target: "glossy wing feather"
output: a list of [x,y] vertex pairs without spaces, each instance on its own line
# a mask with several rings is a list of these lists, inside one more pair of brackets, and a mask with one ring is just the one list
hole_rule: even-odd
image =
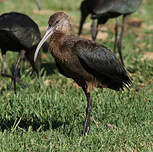
[[81,63],[87,71],[91,73],[99,80],[110,88],[116,90],[123,89],[124,85],[126,88],[131,82],[131,80],[126,70],[125,69],[111,51],[106,48],[107,47],[102,46],[90,41],[84,41],[80,40],[75,46],[76,52],[78,56]]
[[131,13],[136,11],[142,2],[142,0],[97,0],[96,3],[97,1],[95,8],[93,10],[94,13],[98,15],[100,15],[104,14],[108,12],[114,12],[118,13],[117,12],[122,14],[126,14]]
[[9,12],[11,13],[6,13],[1,15],[0,18],[0,30],[5,32],[5,31],[11,35],[12,35],[12,39],[14,37],[15,39],[19,41],[21,45],[25,46],[26,48],[30,48],[35,45],[38,44],[41,38],[41,35],[39,29],[37,25],[31,18],[26,15],[20,13],[14,12]]

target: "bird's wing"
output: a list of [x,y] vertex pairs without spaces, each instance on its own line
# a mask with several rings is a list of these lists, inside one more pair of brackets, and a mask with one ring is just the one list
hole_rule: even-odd
[[96,1],[95,5],[93,5],[94,9],[93,7],[93,12],[97,15],[101,15],[105,13],[110,11],[113,7],[114,0],[98,0],[100,1]]
[[39,30],[36,31],[35,27],[24,27],[23,29],[23,27],[19,25],[20,26],[16,26],[12,27],[11,32],[12,30],[13,35],[19,40],[21,44],[25,46],[27,48],[31,48],[33,46],[38,44],[41,38],[41,35]]
[[97,1],[97,3],[94,9],[93,8],[93,13],[94,11],[97,15],[101,15],[104,14],[108,12],[117,12],[122,14],[131,13],[137,10],[137,9],[140,5],[142,2],[142,0],[99,0],[101,1]]
[[115,0],[113,6],[112,10],[110,11],[115,12],[117,12],[123,14],[135,12],[138,8],[142,2],[142,0]]
[[120,83],[121,87],[123,89],[124,83],[127,84],[130,82],[130,77],[129,77],[127,72],[125,69],[114,55],[110,50],[103,46],[98,44],[91,41],[83,40],[79,40],[75,45],[75,50],[80,62],[89,73],[91,73],[97,78],[105,83],[110,83],[107,81],[112,81],[118,83]]
[[19,40],[20,43],[27,48],[30,48],[35,45],[38,44],[41,38],[41,35],[38,27],[36,23],[30,18],[26,15],[14,12],[10,12],[12,13],[7,13],[0,16],[0,30],[7,32],[8,32],[11,37],[16,39]]

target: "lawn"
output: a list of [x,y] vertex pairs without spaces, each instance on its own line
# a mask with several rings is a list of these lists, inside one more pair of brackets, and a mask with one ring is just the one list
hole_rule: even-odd
[[[21,74],[21,78],[26,85],[26,89],[17,85],[17,93],[15,96],[12,88],[10,79],[0,76],[0,152],[52,152],[56,151],[61,152],[69,151],[83,152],[81,151],[120,152],[153,152],[153,56],[153,13],[152,9],[153,5],[153,0],[143,0],[143,3],[137,12],[130,16],[126,28],[123,43],[123,56],[125,65],[133,80],[130,90],[116,92],[109,89],[98,90],[92,93],[93,101],[91,120],[91,133],[86,136],[81,136],[81,132],[83,128],[83,124],[85,117],[86,99],[82,90],[75,84],[73,80],[68,79],[59,73],[57,69],[53,58],[49,52],[47,53],[42,52],[42,59],[41,78],[37,79],[33,73],[29,63],[25,62],[21,64],[20,68]],[[38,25],[43,35],[47,27],[49,16],[57,11],[64,11],[70,15],[72,23],[72,34],[77,35],[80,15],[79,7],[81,0],[76,1],[74,0],[41,0],[42,10],[38,11],[35,0],[3,0],[0,4],[0,14],[5,12],[16,11],[24,13],[30,16]],[[114,20],[109,20],[101,29],[97,42],[106,46],[112,50],[114,39]],[[10,74],[12,65],[16,63],[17,57],[17,53],[7,52],[6,70]],[[90,32],[90,16],[86,22],[83,32],[84,37],[91,39]]]

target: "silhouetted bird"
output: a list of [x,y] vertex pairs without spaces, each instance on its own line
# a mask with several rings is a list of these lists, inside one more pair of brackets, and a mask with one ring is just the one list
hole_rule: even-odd
[[57,12],[51,16],[48,22],[49,26],[44,36],[37,47],[34,58],[34,62],[37,59],[37,55],[42,44],[50,37],[50,46],[51,52],[55,60],[57,67],[62,74],[69,78],[72,78],[83,90],[87,98],[87,102],[86,117],[83,132],[83,136],[87,132],[89,132],[90,126],[90,118],[91,106],[92,98],[90,94],[94,88],[109,88],[117,91],[126,87],[128,88],[131,82],[131,78],[130,78],[128,73],[119,61],[114,55],[111,51],[104,46],[98,44],[93,41],[74,36],[69,35],[71,26],[70,25],[69,17],[63,12]]
[[[122,40],[124,31],[124,27],[126,19],[126,17],[137,10],[140,5],[142,1],[143,0],[85,0],[81,3],[80,10],[81,10],[81,14],[80,25],[78,34],[80,35],[82,31],[82,28],[87,16],[90,14],[91,14],[92,21],[91,28],[92,39],[95,40],[98,32],[98,26],[101,24],[105,24],[110,18],[116,18],[115,34],[114,53],[115,51],[117,46],[120,57],[122,64],[124,64],[122,56],[122,50],[121,52],[122,44]],[[118,20],[116,17],[121,16],[119,15],[123,15],[123,19],[122,23],[120,36],[119,39],[117,39],[118,35]],[[95,22],[97,19],[97,24],[95,27]]]
[[[1,15],[0,18],[0,46],[2,53],[2,70],[1,72],[2,76],[9,77],[13,80],[14,84],[14,90],[16,94],[16,81],[20,83],[19,79],[17,77],[18,67],[20,62],[24,55],[28,59],[30,63],[39,78],[40,62],[40,57],[37,59],[35,63],[34,62],[34,56],[35,50],[37,45],[41,39],[41,34],[37,25],[31,18],[26,15],[20,13],[14,12],[9,12],[11,13],[6,13]],[[15,52],[19,52],[19,56],[16,65],[15,70],[13,75],[10,75],[6,74],[4,65],[6,53],[9,50]]]

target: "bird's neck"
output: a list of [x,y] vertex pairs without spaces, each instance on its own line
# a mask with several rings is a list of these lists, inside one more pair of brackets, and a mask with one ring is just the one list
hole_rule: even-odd
[[60,31],[56,31],[56,33],[55,31],[53,35],[52,35],[50,40],[53,45],[53,43],[56,44],[58,46],[62,45],[63,43],[64,38],[66,34]]
[[54,32],[55,33],[51,36],[50,41],[50,49],[53,56],[56,56],[57,59],[59,57],[60,58],[62,54],[62,49],[61,49],[64,42],[64,40],[65,34],[61,32],[58,31]]

